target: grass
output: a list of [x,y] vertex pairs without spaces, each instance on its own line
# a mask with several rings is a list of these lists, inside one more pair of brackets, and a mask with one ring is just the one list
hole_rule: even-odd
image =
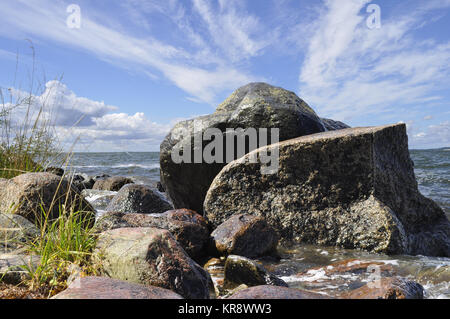
[[[30,296],[50,296],[65,288],[73,275],[96,274],[97,268],[90,258],[97,238],[86,219],[89,215],[72,207],[62,204],[55,194],[52,204],[41,205],[41,212],[35,212],[44,218],[35,222],[41,235],[26,244],[26,251],[37,258],[39,262],[37,266],[26,265],[22,266],[29,273],[29,279],[15,289],[0,283],[0,296],[2,296],[2,288],[13,293],[6,292],[7,297],[17,292],[22,297],[27,290]],[[35,67],[34,48],[31,42],[31,47],[33,55],[32,66],[28,73],[30,82],[29,89],[25,91],[10,88],[6,89],[0,87],[0,177],[9,179],[27,172],[39,172],[50,166],[63,167],[67,170],[67,164],[71,156],[71,152],[64,156],[59,146],[52,117],[52,109],[57,105],[50,105],[44,95],[46,91],[45,86],[35,84]],[[52,220],[47,218],[55,205],[59,206],[59,216]],[[43,208],[51,206],[46,212]],[[70,186],[66,195],[69,196]],[[16,71],[18,63],[17,58]]]

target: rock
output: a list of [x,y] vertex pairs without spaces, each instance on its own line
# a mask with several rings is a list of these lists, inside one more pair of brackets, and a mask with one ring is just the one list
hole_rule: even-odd
[[262,175],[260,163],[248,163],[249,154],[227,165],[215,178],[207,194],[204,205],[206,217],[216,227],[233,215],[247,213],[258,216],[264,216],[268,223],[279,233],[283,240],[365,250],[379,253],[439,256],[450,256],[450,224],[443,211],[437,204],[419,193],[409,153],[405,124],[376,127],[355,128],[326,132],[298,138],[255,150],[255,154],[279,147],[279,168],[276,174]]
[[89,176],[86,174],[75,174],[71,176],[70,175],[69,180],[78,190],[82,191],[86,189],[92,189],[95,183],[95,182],[94,178]]
[[347,299],[423,299],[424,294],[424,290],[422,286],[416,282],[407,280],[403,278],[381,278],[381,279],[371,282],[364,286],[341,295],[340,298]]
[[159,192],[163,193],[165,192],[165,188],[164,187],[160,181],[159,180],[156,184],[156,187]]
[[302,290],[298,289],[284,287],[265,285],[261,285],[259,286],[251,287],[247,289],[240,290],[226,299],[266,299],[330,299],[325,296],[320,294]]
[[112,229],[127,227],[154,227],[169,230],[187,253],[193,258],[197,258],[203,256],[206,252],[207,245],[210,238],[208,226],[206,221],[202,216],[191,210],[181,209],[179,210],[173,210],[160,214],[129,214],[113,212],[105,213],[97,222],[96,226],[99,230],[104,231]]
[[[225,161],[208,164],[202,158],[201,163],[175,163],[170,156],[176,145],[187,145],[193,151],[193,140],[202,137],[204,132],[211,127],[226,133],[227,128],[233,129],[262,128],[279,128],[279,140],[285,140],[304,135],[325,131],[325,127],[312,109],[302,100],[292,92],[263,83],[251,83],[240,88],[233,93],[221,104],[217,108],[213,114],[178,123],[165,138],[160,147],[161,182],[173,203],[175,208],[188,208],[203,214],[203,204],[206,193],[213,179],[226,164]],[[201,128],[194,133],[194,124],[201,122]],[[203,141],[202,149],[212,141],[210,141]],[[184,136],[178,136],[183,130],[188,132]],[[236,155],[228,154],[232,158],[237,159]],[[223,158],[227,156],[225,148]],[[245,145],[247,151],[250,145]]]
[[268,225],[264,218],[250,215],[239,214],[233,216],[217,227],[211,234],[218,252],[223,255],[238,255],[246,257],[253,258],[274,252],[278,243],[278,236],[271,226]]
[[380,275],[385,276],[392,276],[395,272],[394,267],[388,263],[381,261],[366,261],[355,259],[346,259],[332,264],[327,266],[322,267],[318,267],[310,269],[298,275],[303,276],[309,273],[315,274],[321,270],[325,276],[330,276],[338,274],[342,275],[355,274],[370,274],[376,268]]
[[350,126],[342,122],[333,120],[331,119],[321,118],[321,120],[325,127],[327,131],[330,131],[343,129],[350,128]]
[[92,189],[97,190],[118,191],[125,185],[128,184],[132,184],[133,182],[134,181],[129,178],[117,176],[113,176],[115,177],[100,178],[96,180],[92,188]]
[[169,231],[155,228],[120,228],[104,232],[100,235],[97,243],[96,254],[99,258],[104,271],[109,277],[134,283],[160,287],[172,290],[189,299],[209,299],[209,292],[210,276],[205,270],[191,259],[181,247]]
[[27,173],[18,176],[12,179],[0,182],[0,212],[16,214],[21,216],[36,224],[43,218],[44,212],[48,215],[49,219],[53,219],[58,217],[60,213],[59,208],[64,205],[67,207],[74,207],[76,211],[83,212],[89,224],[93,224],[95,216],[95,211],[92,207],[65,179],[53,174],[47,173]]
[[172,205],[162,196],[157,192],[149,187],[144,185],[130,184],[122,187],[115,197],[112,200],[106,209],[108,211],[130,213],[158,214],[173,209]]
[[59,167],[49,167],[45,169],[45,172],[51,173],[58,176],[64,176],[65,171],[63,171],[65,170]]
[[26,279],[30,279],[29,272],[22,267],[24,266],[32,268],[36,268],[39,264],[40,260],[40,256],[33,256],[18,254],[10,253],[12,254],[4,254],[0,255],[0,282],[8,284],[17,285],[21,283]]
[[163,288],[130,283],[125,281],[113,279],[106,277],[82,277],[77,281],[73,282],[67,289],[52,297],[52,299],[183,299],[180,295]]
[[18,215],[10,214],[4,214],[0,212],[0,251],[9,252],[10,250],[14,250],[22,246],[27,242],[36,238],[40,236],[40,232],[35,225],[23,217]]
[[272,274],[266,271],[263,266],[252,260],[241,256],[231,255],[226,259],[224,273],[224,289],[231,289],[243,284],[249,286],[267,285],[282,286],[286,287],[288,286],[284,281]]

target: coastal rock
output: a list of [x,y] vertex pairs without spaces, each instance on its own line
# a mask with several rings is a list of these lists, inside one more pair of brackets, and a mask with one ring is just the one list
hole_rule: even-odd
[[117,194],[112,200],[105,210],[110,211],[128,213],[136,213],[153,214],[161,213],[173,209],[172,205],[162,196],[156,191],[145,185],[129,184],[122,187]]
[[[225,133],[227,128],[231,129],[264,128],[279,128],[279,137],[281,141],[304,135],[326,131],[320,119],[307,104],[292,92],[263,83],[251,83],[233,92],[223,103],[219,105],[214,113],[178,123],[165,138],[161,145],[160,150],[161,181],[175,208],[188,208],[203,214],[203,204],[206,193],[212,181],[217,174],[226,164],[226,148],[224,148],[224,157],[222,162],[206,163],[203,158],[196,164],[193,155],[191,163],[182,163],[178,164],[173,161],[171,155],[173,151],[178,152],[175,145],[184,145],[183,151],[194,153],[194,142],[198,139],[202,142],[202,136],[207,129],[213,128]],[[205,146],[212,141],[203,141],[202,152]],[[227,154],[233,159],[237,158],[236,154]],[[245,146],[245,152],[249,151],[249,145]],[[266,142],[270,143],[269,137]],[[224,138],[228,134],[223,134]]]
[[45,169],[45,172],[51,173],[58,176],[64,176],[65,173],[64,169],[63,169],[59,167],[49,167]]
[[278,243],[278,236],[271,226],[268,225],[264,218],[250,215],[239,214],[233,216],[217,227],[211,234],[218,252],[223,255],[238,255],[246,257],[253,258],[274,252]]
[[320,294],[302,290],[298,289],[283,287],[267,285],[262,285],[258,286],[252,287],[246,289],[240,290],[226,299],[266,299],[330,299],[325,296]]
[[[414,174],[412,162],[409,155],[405,124],[387,126],[344,129],[305,136],[258,149],[225,166],[214,180],[207,194],[204,205],[206,216],[213,225],[217,226],[233,215],[247,213],[265,217],[268,223],[277,230],[283,240],[364,250],[381,253],[439,256],[450,256],[450,224],[443,211],[436,203],[420,194]],[[279,149],[279,166],[276,174],[261,174],[261,163],[249,163],[248,158],[275,148]]]
[[266,271],[263,266],[252,260],[241,256],[231,255],[226,259],[224,273],[224,289],[231,289],[243,284],[249,286],[268,285],[281,286],[285,287],[289,286],[284,281],[272,274]]
[[50,220],[58,217],[60,212],[60,206],[74,207],[76,211],[83,212],[86,217],[86,222],[92,225],[95,217],[95,211],[91,206],[65,179],[53,174],[47,173],[26,173],[9,180],[0,181],[0,212],[20,215],[32,222],[35,223],[42,219],[45,212]]
[[72,184],[74,186],[80,191],[82,191],[86,189],[92,189],[95,183],[95,181],[93,177],[89,176],[86,174],[75,174],[71,176],[68,179]]
[[318,272],[322,272],[324,276],[342,275],[355,274],[368,274],[375,269],[380,272],[378,274],[384,277],[391,276],[395,274],[395,270],[393,266],[383,261],[366,261],[355,259],[346,259],[332,264],[327,266],[322,267],[318,267],[310,269],[305,272],[299,274],[299,276],[304,276],[309,273],[313,274],[317,274]]
[[364,286],[341,295],[340,298],[347,299],[423,299],[424,293],[424,288],[418,283],[401,278],[393,277],[395,278],[384,278],[371,282]]
[[153,286],[146,286],[138,284],[135,284],[120,280],[113,279],[106,277],[83,277],[72,283],[67,289],[52,297],[52,299],[184,299],[179,295],[167,289]]
[[203,256],[206,252],[206,248],[210,238],[208,226],[204,217],[191,210],[180,209],[178,210],[173,210],[160,214],[141,214],[110,212],[104,214],[97,222],[96,228],[102,231],[113,229],[128,227],[154,227],[169,230],[178,242],[190,257],[195,258]]
[[342,122],[330,119],[325,118],[321,118],[321,120],[325,127],[327,131],[330,131],[343,129],[350,128],[350,126]]
[[115,177],[100,178],[96,180],[92,188],[92,189],[97,190],[118,191],[125,185],[128,184],[132,184],[133,182],[134,181],[129,178],[118,176],[113,176]]
[[104,272],[111,278],[128,281],[134,283],[160,287],[172,290],[188,299],[209,299],[209,286],[211,279],[208,273],[188,256],[169,231],[155,228],[140,228],[120,228],[104,232],[100,235],[97,243],[96,254],[103,267]]
[[14,250],[22,246],[27,242],[36,238],[41,234],[35,225],[23,217],[18,215],[10,214],[4,214],[0,212],[0,251],[7,252]]

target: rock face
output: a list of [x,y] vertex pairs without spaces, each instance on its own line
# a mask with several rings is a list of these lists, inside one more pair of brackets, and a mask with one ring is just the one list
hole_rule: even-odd
[[127,184],[131,184],[134,182],[129,178],[117,176],[113,176],[115,177],[111,177],[101,178],[96,180],[94,185],[93,185],[92,189],[97,190],[118,191],[125,185]]
[[129,227],[154,227],[169,230],[175,238],[180,244],[190,257],[195,258],[200,257],[204,255],[210,238],[208,226],[206,220],[200,215],[193,211],[184,209],[173,210],[160,214],[130,214],[111,212],[104,214],[98,221],[96,226],[99,230],[104,231],[118,228]]
[[172,205],[162,196],[147,186],[134,184],[130,184],[122,187],[120,190],[107,207],[106,210],[108,211],[128,213],[145,213],[143,214],[161,213],[173,209]]
[[[161,145],[160,150],[161,181],[168,195],[176,208],[187,208],[202,213],[205,195],[213,179],[225,164],[226,160],[207,164],[202,159],[195,164],[193,155],[191,163],[175,163],[170,156],[176,145],[187,145],[194,155],[193,143],[197,138],[201,140],[206,129],[214,128],[226,133],[227,128],[233,129],[240,128],[244,129],[251,128],[279,128],[279,137],[281,141],[304,135],[326,131],[320,119],[309,106],[292,92],[263,83],[252,83],[238,89],[221,104],[213,114],[178,123],[165,138]],[[202,146],[203,150],[211,141],[204,141]],[[194,132],[194,123],[201,123],[198,128]],[[233,159],[237,159],[236,154],[228,154]],[[184,136],[179,136],[181,131],[185,131]],[[270,144],[270,138],[266,141]],[[225,160],[227,154],[223,154]],[[245,151],[249,149],[248,144]]]
[[291,288],[282,287],[276,286],[265,285],[261,285],[241,290],[226,299],[328,299],[326,296],[319,294],[307,291]]
[[424,293],[423,287],[418,283],[401,278],[394,277],[392,278],[382,278],[374,282],[372,282],[362,287],[344,294],[340,297],[346,299],[423,299]]
[[234,255],[229,255],[225,263],[224,276],[224,288],[231,289],[243,284],[247,286],[270,285],[287,287],[288,286],[283,280],[268,272],[260,265],[256,262],[245,257]]
[[134,283],[160,287],[172,290],[189,299],[209,299],[209,286],[211,279],[208,273],[200,266],[191,259],[176,241],[169,231],[155,228],[120,228],[104,232],[99,237],[96,251],[105,272],[109,277]]
[[333,120],[331,119],[321,118],[321,120],[325,127],[327,131],[331,131],[343,129],[350,128],[350,126],[342,122]]
[[0,251],[4,252],[8,252],[18,248],[28,241],[38,237],[40,233],[35,225],[23,217],[18,215],[10,214],[4,214],[0,212]]
[[278,236],[272,227],[268,225],[264,218],[250,215],[239,214],[233,216],[217,227],[211,234],[218,252],[223,255],[238,255],[251,258],[260,256],[274,252],[278,243]]
[[26,173],[18,176],[12,179],[0,181],[0,212],[16,214],[21,216],[32,222],[36,222],[43,217],[43,213],[41,205],[45,212],[49,214],[49,218],[52,219],[59,216],[59,206],[65,205],[69,207],[73,206],[76,210],[84,212],[89,222],[93,221],[95,215],[94,210],[88,202],[84,200],[80,194],[73,188],[69,184],[66,180],[56,175],[48,173]]
[[0,255],[0,282],[6,283],[8,284],[17,285],[21,283],[25,280],[29,279],[29,272],[21,267],[26,266],[35,269],[39,264],[40,260],[40,256],[33,256],[17,254],[12,253],[10,254],[4,254]]
[[405,124],[338,130],[302,137],[259,149],[253,152],[265,152],[275,147],[279,147],[279,168],[276,174],[262,175],[259,163],[249,163],[248,158],[252,153],[227,165],[214,180],[207,194],[204,205],[207,218],[216,226],[235,214],[249,213],[264,217],[280,234],[284,240],[361,249],[380,253],[440,256],[450,256],[450,224],[443,211],[437,204],[419,193],[409,153]]
[[113,279],[106,277],[83,277],[74,282],[64,291],[51,298],[54,299],[182,299],[181,296],[167,289],[151,286],[146,286],[135,284],[120,280]]

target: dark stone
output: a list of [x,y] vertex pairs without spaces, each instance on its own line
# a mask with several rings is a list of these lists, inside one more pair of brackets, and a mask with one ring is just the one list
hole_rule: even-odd
[[249,163],[248,158],[255,155],[251,153],[227,165],[215,178],[207,194],[204,205],[207,219],[216,227],[233,215],[247,213],[263,217],[279,233],[283,240],[364,250],[381,253],[439,256],[450,256],[450,224],[443,211],[436,203],[420,194],[409,155],[405,124],[378,127],[354,128],[326,132],[298,138],[255,150],[256,154],[279,148],[279,167],[276,174],[261,174],[261,163]]
[[[175,163],[172,159],[171,154],[177,144],[189,146],[185,150],[194,152],[193,141],[197,138],[202,137],[206,129],[215,128],[225,133],[227,129],[267,128],[270,132],[270,128],[279,128],[279,137],[281,141],[296,137],[326,131],[320,119],[310,107],[294,93],[265,83],[251,83],[238,89],[219,105],[213,114],[178,123],[165,138],[160,147],[161,182],[173,203],[175,208],[188,208],[203,214],[203,204],[206,193],[213,179],[227,163],[208,163],[204,162],[198,163]],[[194,121],[202,121],[202,127],[201,132],[194,132]],[[202,151],[207,144],[211,141],[203,141]],[[188,133],[180,137],[179,133],[184,130]],[[249,152],[249,145],[246,145],[246,152]],[[227,154],[236,159],[236,155]]]
[[161,182],[158,181],[156,184],[156,187],[158,191],[164,193],[165,191],[164,187]]
[[111,177],[96,179],[96,180],[92,188],[92,189],[97,190],[118,191],[125,185],[128,184],[132,184],[133,182],[134,181],[129,178],[117,176],[113,176],[115,177]]
[[330,131],[343,129],[350,128],[350,126],[342,122],[333,120],[331,119],[321,118],[321,120],[325,127],[327,131]]
[[404,279],[404,278],[393,277],[391,278],[382,278],[373,282],[371,282],[362,287],[343,294],[339,297],[345,299],[423,299],[424,293],[424,288],[418,283]]
[[224,271],[224,289],[231,289],[243,284],[247,286],[270,285],[287,287],[288,286],[284,281],[272,274],[266,271],[263,266],[252,260],[241,256],[231,255],[226,259]]
[[63,176],[65,172],[64,169],[63,169],[59,167],[49,167],[45,169],[45,172],[53,174],[59,176]]
[[169,290],[163,288],[130,283],[125,281],[113,279],[106,277],[83,277],[78,280],[73,282],[67,289],[55,295],[52,299],[183,299],[180,295]]
[[250,215],[243,215],[239,214],[233,216],[217,227],[211,234],[218,252],[223,255],[238,255],[251,258],[273,253],[276,249],[278,242],[278,236],[271,226],[268,225],[264,218]]
[[35,239],[39,237],[40,233],[36,226],[25,218],[21,216],[14,214],[6,214],[0,213],[0,251],[5,252],[10,252],[11,250],[15,250],[21,247],[26,243]]
[[162,213],[173,208],[171,204],[161,195],[156,191],[145,185],[131,184],[123,186],[107,207],[107,211],[130,213],[142,213],[147,214],[158,213]]

